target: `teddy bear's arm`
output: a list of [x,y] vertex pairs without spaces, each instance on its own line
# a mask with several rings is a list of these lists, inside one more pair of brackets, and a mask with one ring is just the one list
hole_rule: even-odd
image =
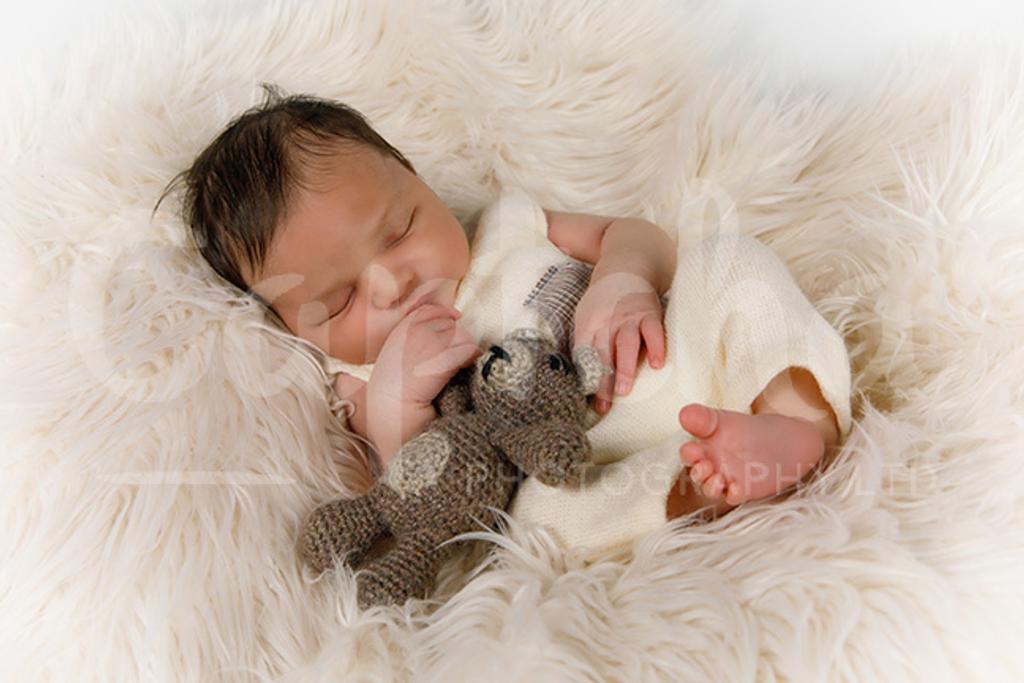
[[512,462],[529,475],[534,476],[543,483],[552,486],[577,484],[584,466],[591,458],[591,446],[583,430],[577,425],[562,421],[550,420],[544,422],[496,430],[492,435],[494,442]]

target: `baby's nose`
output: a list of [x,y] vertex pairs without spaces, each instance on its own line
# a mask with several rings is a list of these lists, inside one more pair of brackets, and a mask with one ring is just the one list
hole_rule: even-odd
[[406,299],[413,290],[414,281],[412,273],[407,271],[397,274],[382,266],[373,265],[371,276],[371,301],[376,308],[387,309],[395,306]]

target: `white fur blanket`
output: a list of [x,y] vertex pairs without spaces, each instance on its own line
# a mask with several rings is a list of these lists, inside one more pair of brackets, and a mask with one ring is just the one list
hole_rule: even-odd
[[[0,200],[0,594],[0,680],[838,680],[1020,680],[1024,675],[1019,635],[1024,629],[1024,179],[1024,71],[1019,53],[961,63],[942,54],[900,65],[864,99],[842,101],[794,92],[784,99],[761,96],[758,73],[720,70],[709,57],[707,21],[668,2],[597,3],[586,0],[431,3],[328,0],[203,13],[186,24],[169,17],[127,22],[58,80],[45,79],[2,104]],[[762,239],[782,257],[821,312],[846,338],[853,365],[856,427],[830,472],[781,505],[749,505],[706,527],[681,520],[642,540],[632,557],[582,558],[556,551],[542,531],[514,526],[476,577],[466,556],[446,566],[437,603],[415,602],[403,610],[357,612],[350,573],[312,582],[294,553],[298,524],[316,504],[339,494],[355,471],[330,423],[319,369],[306,349],[270,332],[259,311],[219,284],[187,244],[173,200],[149,217],[161,189],[231,117],[260,99],[260,81],[343,100],[364,111],[462,218],[473,215],[505,180],[516,180],[548,207],[648,218],[692,237],[727,225]]]

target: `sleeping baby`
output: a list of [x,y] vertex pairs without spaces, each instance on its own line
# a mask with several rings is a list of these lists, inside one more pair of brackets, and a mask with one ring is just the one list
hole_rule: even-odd
[[643,220],[545,210],[520,188],[505,187],[474,224],[464,228],[404,157],[349,106],[308,96],[284,97],[272,89],[266,101],[234,119],[177,180],[187,183],[183,215],[204,257],[221,277],[260,300],[289,332],[321,348],[335,394],[346,403],[348,428],[364,439],[379,467],[438,416],[433,401],[450,378],[512,329],[528,326],[543,330],[568,350],[581,343],[597,348],[607,371],[589,409],[588,435],[596,460],[578,487],[552,488],[528,478],[519,488],[510,510],[514,519],[543,526],[565,546],[604,548],[626,543],[673,518],[696,511],[715,517],[745,502],[788,494],[850,430],[850,368],[842,339],[815,310],[776,256],[755,238],[724,233],[679,246],[662,228]]

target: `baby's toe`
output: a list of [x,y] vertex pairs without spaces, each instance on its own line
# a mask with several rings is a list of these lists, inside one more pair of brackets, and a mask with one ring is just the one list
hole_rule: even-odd
[[689,477],[695,484],[700,485],[714,472],[714,467],[708,460],[700,460],[690,468]]
[[689,441],[682,446],[680,450],[680,455],[684,463],[692,466],[704,458],[704,450],[700,443],[695,441]]
[[733,505],[738,505],[745,502],[742,497],[742,493],[741,486],[734,482],[729,485],[727,489],[725,499],[728,504]]
[[717,498],[721,496],[726,484],[724,476],[720,473],[716,472],[704,482],[702,489],[705,497],[712,498]]

